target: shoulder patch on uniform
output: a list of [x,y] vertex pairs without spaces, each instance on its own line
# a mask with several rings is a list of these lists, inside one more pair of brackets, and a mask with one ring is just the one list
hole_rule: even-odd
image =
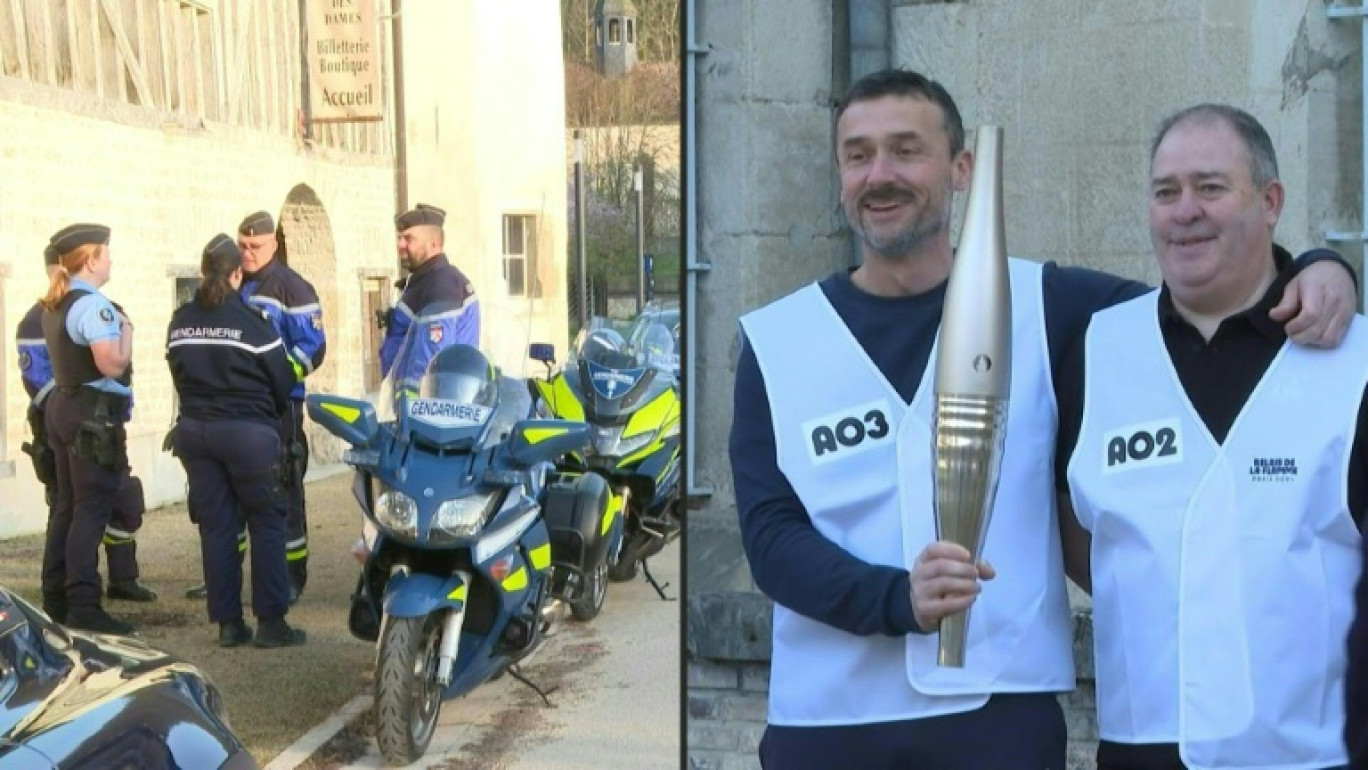
[[310,321],[311,325],[314,330],[321,331],[322,329],[321,317],[317,315],[310,316]]
[[21,350],[19,353],[18,362],[21,370],[26,371],[32,366],[32,358],[30,354],[27,350]]
[[114,319],[114,312],[111,307],[106,306],[101,308],[98,314],[100,320],[106,323],[113,323]]

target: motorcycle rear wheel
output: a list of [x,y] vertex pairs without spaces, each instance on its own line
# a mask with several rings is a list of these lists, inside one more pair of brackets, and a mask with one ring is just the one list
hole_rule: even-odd
[[579,598],[569,604],[572,616],[576,621],[586,622],[596,618],[605,603],[609,568],[604,562],[590,572],[585,573],[585,582]]
[[442,626],[441,612],[418,618],[390,618],[384,630],[378,657],[378,673],[375,686],[376,738],[382,756],[392,767],[411,764],[423,755],[431,741],[440,712],[442,688],[436,680],[438,649]]

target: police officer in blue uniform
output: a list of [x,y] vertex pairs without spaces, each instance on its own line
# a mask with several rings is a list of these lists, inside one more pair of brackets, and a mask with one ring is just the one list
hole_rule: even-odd
[[[51,506],[56,474],[54,455],[47,442],[43,407],[55,386],[47,345],[43,335],[41,319],[44,307],[36,302],[20,322],[16,336],[21,380],[31,400],[27,414],[34,441],[22,444],[22,450],[30,455],[36,478],[44,485],[46,502]],[[122,479],[110,523],[106,528],[103,540],[110,581],[107,588],[107,598],[141,602],[155,601],[157,594],[139,582],[139,570],[136,554],[136,533],[140,529],[145,508],[141,482],[130,471]],[[43,251],[50,283],[57,270],[58,256],[50,246]],[[65,607],[52,605],[53,617],[59,622],[65,622]]]
[[46,439],[54,454],[55,481],[43,562],[42,589],[45,607],[55,616],[65,612],[67,626],[109,634],[129,634],[134,626],[109,615],[101,605],[101,582],[98,570],[98,551],[128,469],[125,424],[129,413],[131,393],[132,323],[99,290],[111,278],[110,229],[102,225],[81,223],[69,226],[52,235],[49,246],[59,259],[48,292],[41,302],[44,309],[41,321],[55,385],[45,401]]
[[313,286],[276,256],[278,245],[275,222],[267,212],[259,211],[247,216],[239,226],[237,245],[242,250],[244,277],[240,291],[244,300],[267,314],[284,344],[296,377],[296,382],[290,394],[289,406],[280,423],[281,438],[289,458],[287,491],[289,508],[287,552],[291,584],[291,601],[296,600],[306,585],[308,550],[306,506],[303,480],[308,468],[309,448],[304,428],[305,378],[324,363],[326,341],[319,298]]
[[[169,325],[166,355],[181,408],[173,439],[175,453],[185,468],[189,483],[189,503],[199,527],[210,620],[219,624],[219,646],[234,647],[252,643],[261,648],[304,644],[306,634],[284,620],[291,601],[286,557],[287,507],[282,485],[287,474],[279,424],[291,405],[291,393],[297,382],[290,356],[266,313],[246,303],[238,292],[244,281],[243,253],[229,236],[218,234],[207,245],[201,257],[202,283],[194,299],[176,310]],[[251,538],[252,608],[260,626],[255,633],[244,621],[241,597],[242,565],[237,537],[244,524]]]
[[[394,378],[396,385],[415,391],[432,357],[438,350],[458,343],[479,347],[480,329],[479,307],[470,282],[462,272],[450,263],[444,252],[444,209],[419,203],[415,208],[396,217],[400,265],[409,272],[399,304],[388,313],[386,334],[380,350],[382,372]],[[428,326],[425,334],[415,336],[415,347],[400,364],[401,371],[391,371],[405,336],[414,324]]]

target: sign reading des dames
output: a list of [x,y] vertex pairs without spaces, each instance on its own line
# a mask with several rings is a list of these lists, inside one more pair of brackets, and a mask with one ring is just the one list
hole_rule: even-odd
[[313,122],[382,121],[380,61],[374,0],[308,0],[307,28],[311,118]]

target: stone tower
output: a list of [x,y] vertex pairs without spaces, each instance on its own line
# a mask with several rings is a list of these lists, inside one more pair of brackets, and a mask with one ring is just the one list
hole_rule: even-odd
[[596,49],[596,62],[599,73],[606,77],[613,78],[625,75],[634,67],[637,59],[637,14],[631,0],[598,0],[595,11]]

